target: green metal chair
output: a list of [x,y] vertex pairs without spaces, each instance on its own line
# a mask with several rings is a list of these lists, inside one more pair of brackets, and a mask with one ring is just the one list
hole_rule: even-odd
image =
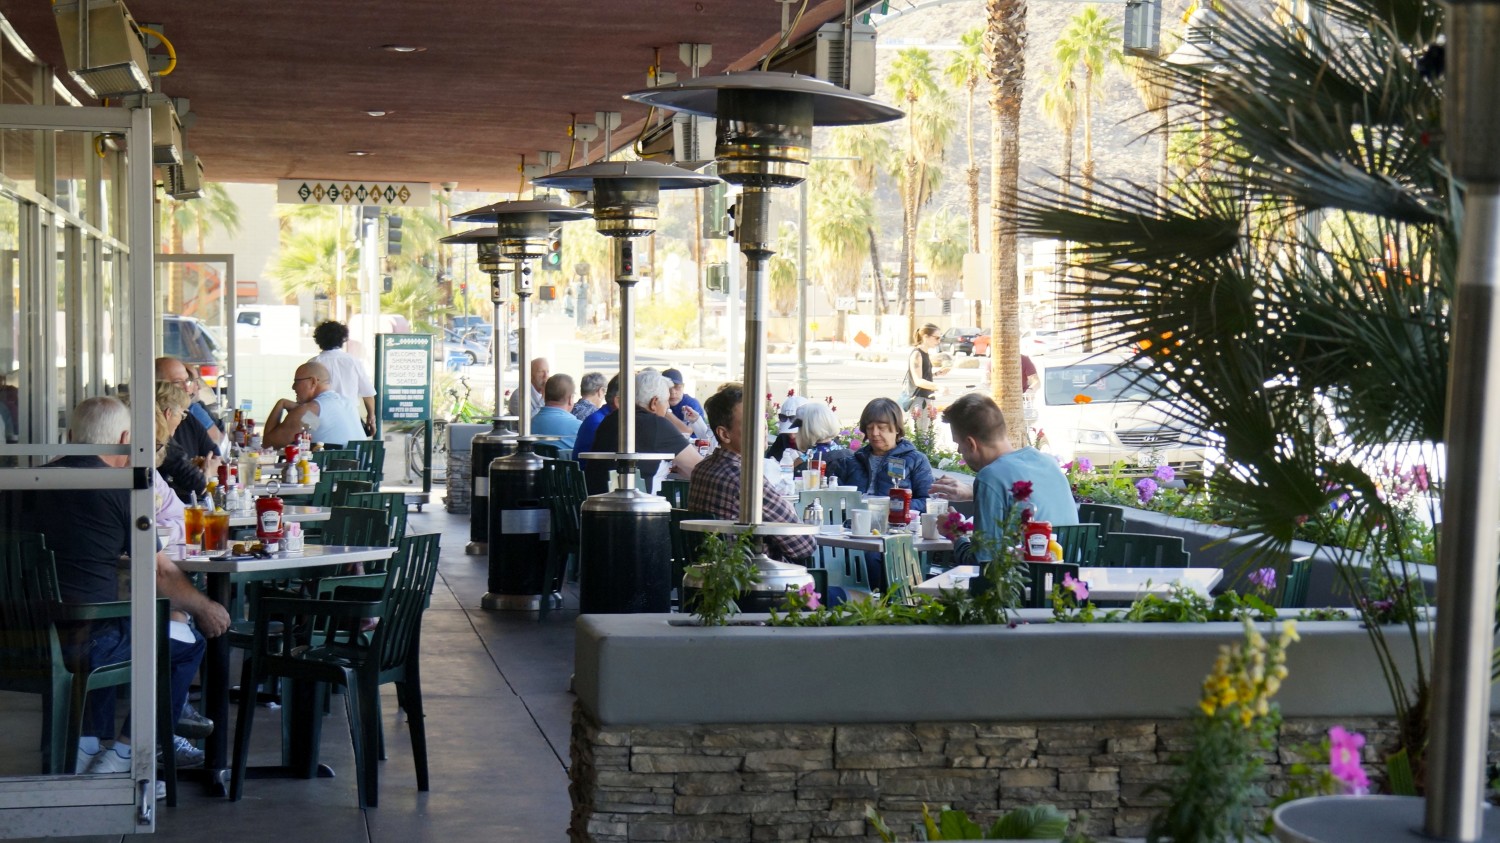
[[[311,496],[311,505],[326,507],[340,505],[346,495],[354,491],[368,492],[374,489],[374,477],[371,472],[360,470],[329,470],[322,472]],[[345,486],[350,481],[368,485],[361,486]]]
[[848,512],[853,509],[863,508],[863,501],[859,492],[828,490],[801,491],[798,496],[798,513],[799,517],[814,500],[821,501],[824,513],[823,525],[842,525],[849,517]]
[[552,608],[551,595],[560,591],[565,573],[576,563],[581,543],[581,501],[576,497],[573,473],[577,471],[581,475],[576,463],[570,460],[549,459],[544,462],[542,473],[542,497],[548,508],[551,521],[551,534],[548,546],[548,557],[544,570],[543,598],[539,608],[539,619],[545,618]]
[[1120,506],[1092,503],[1078,504],[1079,519],[1081,523],[1092,523],[1100,525],[1101,535],[1125,531],[1125,508]]
[[386,513],[388,544],[396,545],[406,535],[408,511],[404,492],[352,492],[346,498],[343,504],[349,507],[371,509],[380,509]]
[[1292,560],[1277,602],[1278,608],[1306,608],[1312,567],[1311,557],[1303,556]]
[[[311,600],[273,591],[258,591],[255,602],[256,623],[252,648],[243,665],[242,688],[276,677],[303,683],[343,686],[355,761],[359,807],[378,806],[379,755],[383,754],[379,686],[394,682],[400,706],[408,715],[418,791],[429,790],[424,714],[420,685],[420,620],[434,584],[439,558],[439,536],[429,534],[404,537],[393,558],[385,582],[378,589],[354,585],[336,588],[334,600]],[[242,695],[236,726],[230,799],[237,802],[242,796],[255,705],[253,695]],[[283,705],[283,715],[311,718],[309,766],[315,766],[321,719],[315,706],[298,704],[291,713]],[[277,624],[294,632],[292,646],[283,646],[271,629]],[[363,628],[369,619],[380,619],[373,631]],[[322,640],[313,640],[313,629],[323,630]]]
[[1091,567],[1097,564],[1101,542],[1100,538],[1101,528],[1098,523],[1085,523],[1077,525],[1056,526],[1052,528],[1056,540],[1063,549],[1063,562],[1080,566]]
[[551,481],[558,496],[569,512],[574,513],[579,520],[580,528],[576,538],[570,538],[568,549],[571,555],[563,573],[568,582],[576,582],[580,563],[579,552],[581,541],[581,506],[588,496],[582,468],[577,461],[559,458],[550,462],[553,473]]
[[707,534],[684,530],[680,527],[682,522],[688,520],[709,520],[713,516],[703,512],[674,507],[670,515],[670,537],[672,556],[672,588],[676,596],[677,605],[680,611],[685,610],[681,604],[682,594],[682,583],[686,567],[695,564],[698,549]]
[[915,593],[914,588],[924,580],[919,557],[914,548],[912,535],[908,533],[884,536],[882,540],[888,591],[901,601],[910,601]]
[[380,439],[352,440],[345,448],[355,452],[359,470],[372,472],[373,476],[374,487],[377,491],[383,481],[383,471],[385,459],[385,443]]
[[[86,604],[62,603],[52,555],[40,533],[0,532],[0,636],[0,691],[39,694],[42,698],[42,774],[74,774],[88,692],[130,684],[131,663],[127,661],[87,670],[65,657],[57,625],[130,618],[131,606],[128,601]],[[167,635],[168,600],[157,598],[157,729],[169,807],[176,804],[176,771],[170,703],[170,640]]]
[[1188,567],[1190,557],[1185,548],[1182,537],[1158,535],[1114,532],[1105,535],[1098,562],[1102,567]]
[[1080,565],[1066,563],[1024,563],[1026,570],[1027,591],[1024,603],[1025,608],[1052,608],[1051,594],[1054,586],[1062,583],[1066,574],[1078,579]]
[[357,464],[358,457],[356,451],[349,449],[326,449],[318,451],[313,451],[308,458],[322,470],[337,470],[337,466],[331,466],[330,462],[339,460],[356,462],[355,469],[360,468]]
[[685,509],[690,487],[690,481],[669,479],[661,482],[660,496],[665,497],[673,509]]

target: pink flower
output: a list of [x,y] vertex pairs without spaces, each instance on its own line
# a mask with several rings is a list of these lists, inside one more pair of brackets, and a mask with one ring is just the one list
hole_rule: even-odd
[[1085,582],[1075,578],[1069,573],[1065,573],[1064,579],[1062,585],[1064,589],[1071,592],[1077,601],[1083,601],[1088,599],[1089,595],[1089,591]]
[[1360,750],[1365,743],[1365,737],[1357,732],[1348,732],[1340,726],[1335,726],[1329,730],[1330,754],[1330,773],[1346,786],[1351,794],[1362,795],[1368,792],[1369,781],[1361,763]]
[[1093,469],[1092,461],[1087,458],[1079,458],[1074,462],[1073,466],[1081,474],[1085,474],[1090,473]]
[[800,589],[800,593],[807,599],[806,608],[813,610],[822,607],[814,583],[809,582],[803,585]]
[[1029,499],[1033,491],[1033,483],[1030,481],[1018,480],[1013,483],[1011,489],[1011,495],[1017,501],[1025,501]]

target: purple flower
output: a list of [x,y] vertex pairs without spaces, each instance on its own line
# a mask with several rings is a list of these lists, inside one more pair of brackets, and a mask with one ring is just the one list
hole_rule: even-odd
[[1087,458],[1079,458],[1075,459],[1073,466],[1080,474],[1085,474],[1090,473],[1093,469],[1092,461]]
[[1154,473],[1154,477],[1162,483],[1167,483],[1172,482],[1175,478],[1175,472],[1170,465],[1162,465],[1157,467]]
[[1151,478],[1147,477],[1141,479],[1135,484],[1141,504],[1148,504],[1160,488],[1157,482]]
[[1083,601],[1088,599],[1089,595],[1089,591],[1085,582],[1074,578],[1070,573],[1065,573],[1064,579],[1062,584],[1063,588],[1072,593],[1076,601]]
[[1330,773],[1344,784],[1352,794],[1361,795],[1368,792],[1369,781],[1361,763],[1360,750],[1366,742],[1364,736],[1356,732],[1348,732],[1340,726],[1335,726],[1329,730]]
[[814,583],[809,582],[803,585],[800,589],[801,594],[807,598],[806,609],[813,610],[820,608],[821,604]]
[[1249,578],[1251,585],[1265,592],[1271,592],[1276,588],[1277,582],[1277,577],[1276,570],[1270,567],[1266,567],[1258,570],[1251,574]]

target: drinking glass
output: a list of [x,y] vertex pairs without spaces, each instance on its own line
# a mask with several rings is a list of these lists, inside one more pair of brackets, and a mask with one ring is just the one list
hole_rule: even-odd
[[205,509],[199,506],[188,506],[184,510],[185,542],[189,544],[201,544],[205,524],[204,523]]
[[221,551],[227,549],[229,530],[229,513],[223,509],[206,514],[204,518],[203,541],[205,551]]

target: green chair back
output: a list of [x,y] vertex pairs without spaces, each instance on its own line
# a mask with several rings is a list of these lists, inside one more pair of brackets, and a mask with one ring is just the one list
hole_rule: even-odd
[[361,469],[358,460],[354,459],[334,459],[328,461],[327,467],[329,470],[342,471],[356,471]]
[[1063,562],[1080,566],[1091,567],[1097,564],[1101,541],[1101,526],[1095,522],[1076,525],[1056,526],[1052,528],[1056,540],[1063,549]]
[[385,459],[385,444],[382,440],[374,439],[352,441],[345,447],[355,452],[359,470],[373,472],[373,481],[377,490],[383,481],[383,471]]
[[396,554],[402,557],[400,565],[392,564],[387,574],[385,608],[376,638],[379,655],[380,682],[397,681],[397,674],[416,673],[415,661],[419,639],[421,615],[430,601],[440,558],[440,534],[432,533],[404,537]]
[[923,581],[922,568],[913,544],[913,536],[907,533],[882,537],[888,591],[895,595],[897,600],[910,600],[914,593],[914,588]]
[[1023,605],[1028,608],[1052,608],[1051,595],[1054,586],[1062,583],[1066,574],[1078,579],[1080,565],[1065,563],[1024,563],[1026,568],[1027,593]]
[[381,509],[371,508],[333,507],[330,518],[324,525],[323,543],[329,545],[382,546],[390,544],[388,529],[387,513]]
[[[348,494],[355,491],[367,492],[373,490],[374,478],[371,472],[360,470],[328,470],[322,472],[312,494],[311,505],[324,507],[340,505]],[[344,485],[350,481],[354,481],[363,485]]]
[[[350,449],[325,449],[318,451],[313,451],[308,458],[322,470],[337,469],[336,465],[331,467],[330,462],[336,460],[357,461],[357,453]],[[353,468],[358,469],[358,464]]]
[[690,487],[690,481],[669,479],[661,482],[660,496],[665,497],[673,509],[686,509],[688,495]]
[[1106,534],[1125,531],[1125,510],[1121,506],[1091,503],[1084,503],[1078,505],[1079,519],[1081,523],[1092,523],[1100,525],[1102,534]]
[[1123,533],[1117,532],[1105,535],[1099,558],[1099,565],[1105,567],[1189,567],[1189,555],[1184,548],[1184,540],[1180,537],[1149,534]]
[[814,490],[800,492],[798,498],[798,513],[799,517],[814,500],[821,501],[824,513],[823,525],[842,525],[848,518],[848,511],[862,507],[863,502],[860,493],[852,491]]
[[408,511],[404,492],[353,492],[348,495],[344,503],[347,507],[382,510],[386,515],[388,544],[397,545],[406,535]]
[[1279,608],[1306,608],[1312,565],[1311,558],[1304,556],[1292,560],[1277,603]]

